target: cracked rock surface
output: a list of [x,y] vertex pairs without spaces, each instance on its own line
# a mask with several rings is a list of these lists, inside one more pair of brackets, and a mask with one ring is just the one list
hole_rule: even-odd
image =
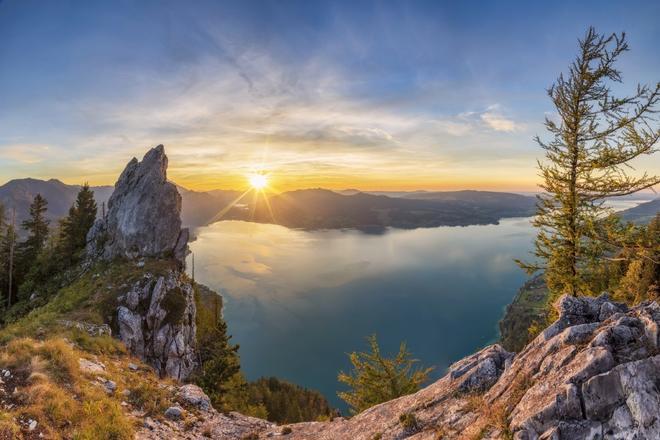
[[180,380],[188,378],[196,367],[196,310],[192,285],[177,271],[171,271],[165,276],[155,276],[147,272],[141,279],[131,286],[127,293],[119,298],[117,314],[118,337],[122,340],[132,354],[136,355],[155,368],[161,376],[165,375]]

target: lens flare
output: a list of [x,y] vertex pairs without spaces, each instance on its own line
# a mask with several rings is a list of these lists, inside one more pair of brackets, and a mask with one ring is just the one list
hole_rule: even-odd
[[255,174],[250,176],[249,177],[249,182],[251,186],[255,189],[260,190],[266,187],[268,183],[268,180],[266,175],[260,174]]

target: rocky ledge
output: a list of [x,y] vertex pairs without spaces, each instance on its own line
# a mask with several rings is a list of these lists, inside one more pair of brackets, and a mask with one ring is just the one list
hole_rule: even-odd
[[[585,439],[643,439],[660,438],[660,362],[658,352],[658,326],[660,322],[660,307],[656,302],[646,303],[629,310],[623,305],[609,301],[607,295],[596,298],[562,297],[557,304],[560,318],[516,355],[507,352],[498,345],[491,346],[454,364],[443,378],[416,393],[375,406],[349,419],[340,418],[330,422],[314,422],[289,425],[287,439],[353,439],[357,440],[388,439],[502,439],[513,438],[518,440]],[[282,427],[273,427],[257,433],[261,439],[281,435]]]

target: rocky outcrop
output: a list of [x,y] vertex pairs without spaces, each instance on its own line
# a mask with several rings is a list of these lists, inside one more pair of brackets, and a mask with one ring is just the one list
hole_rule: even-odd
[[142,426],[136,434],[135,440],[157,440],[168,439],[175,440],[206,439],[210,438],[220,440],[257,439],[258,434],[274,428],[274,424],[261,419],[250,417],[234,412],[223,414],[216,411],[210,404],[208,398],[200,388],[194,385],[186,385],[179,388],[177,395],[181,406],[171,407],[165,411],[166,417],[160,419],[148,417],[142,421]]
[[[314,422],[289,425],[291,432],[286,439],[331,439],[348,438],[358,440],[385,439],[509,439],[524,440],[643,439],[660,438],[660,362],[659,345],[660,306],[656,303],[646,303],[629,310],[626,306],[612,302],[604,295],[597,298],[562,297],[557,304],[560,318],[515,356],[495,344],[454,364],[443,378],[416,393],[375,406],[349,419],[340,418],[330,422]],[[261,439],[281,434],[282,427],[274,427],[259,433]]]
[[115,333],[127,346],[132,353],[154,367],[160,374],[183,380],[190,376],[196,365],[195,341],[196,337],[195,319],[196,311],[192,287],[182,272],[188,250],[188,229],[181,229],[181,198],[175,185],[167,181],[168,160],[163,146],[159,145],[147,152],[140,163],[135,157],[128,164],[120,176],[108,201],[107,212],[95,222],[88,235],[87,255],[90,262],[120,258],[138,260],[137,267],[144,267],[144,259],[157,258],[176,261],[174,269],[156,275],[145,270],[142,278],[128,287],[128,291],[119,298],[114,321]]
[[196,327],[195,323],[196,313],[192,285],[177,271],[172,271],[164,276],[156,276],[148,272],[141,279],[131,286],[127,293],[119,298],[119,306],[117,310],[117,318],[118,336],[132,353],[151,365],[161,374],[181,380],[186,379],[193,371],[196,366]]
[[168,162],[163,146],[159,145],[147,152],[141,163],[134,157],[128,164],[120,176],[110,197],[105,216],[97,220],[89,232],[87,252],[89,256],[108,260],[118,257],[133,259],[141,257],[174,257],[183,265],[187,251],[188,229],[181,229],[181,198],[175,185],[167,181],[166,173]]

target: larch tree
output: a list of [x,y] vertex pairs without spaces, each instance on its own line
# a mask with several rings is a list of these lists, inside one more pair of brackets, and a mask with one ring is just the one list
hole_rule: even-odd
[[535,140],[545,151],[545,161],[538,164],[543,183],[534,224],[538,231],[534,250],[535,262],[518,262],[530,274],[543,269],[548,287],[553,294],[596,294],[595,270],[608,250],[607,243],[599,239],[607,221],[612,221],[611,210],[604,205],[605,198],[628,195],[660,183],[660,178],[643,173],[637,176],[629,175],[632,160],[655,152],[660,133],[655,124],[654,112],[660,98],[660,82],[653,87],[639,85],[631,96],[619,98],[613,96],[611,86],[622,81],[621,72],[614,67],[620,56],[628,50],[625,34],[603,36],[590,27],[583,39],[579,41],[579,54],[570,66],[566,77],[562,73],[548,92],[559,118],[546,117],[545,126],[551,136],[550,140],[543,140],[537,136]]
[[351,373],[340,372],[337,379],[351,388],[349,391],[339,392],[338,396],[348,404],[352,413],[356,414],[375,405],[398,397],[416,392],[427,379],[433,368],[417,368],[416,365],[419,361],[413,358],[407,349],[405,342],[401,344],[397,355],[393,358],[388,358],[382,355],[376,336],[372,335],[368,339],[371,352],[352,352],[349,357],[354,369]]

